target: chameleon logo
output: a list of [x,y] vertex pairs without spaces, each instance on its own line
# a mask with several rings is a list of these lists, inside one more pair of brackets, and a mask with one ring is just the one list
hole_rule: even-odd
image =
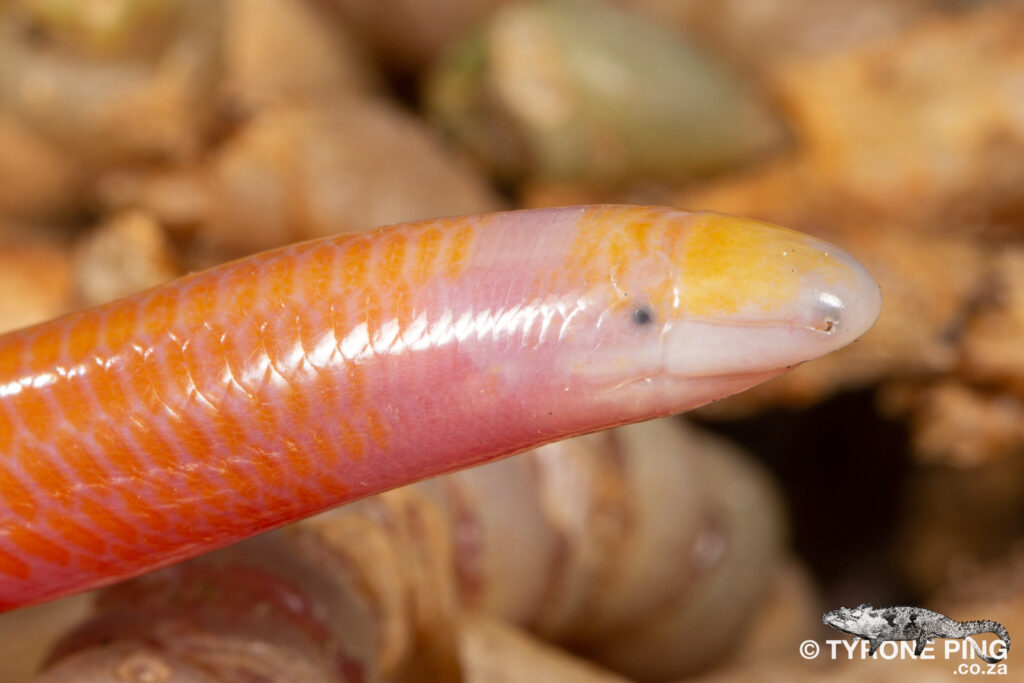
[[[933,637],[959,639],[982,633],[993,633],[1001,639],[1007,653],[1010,646],[1010,636],[1002,624],[989,620],[958,622],[940,613],[918,607],[902,606],[875,608],[866,603],[854,608],[841,607],[822,615],[822,621],[832,628],[869,640],[870,646],[869,655],[873,655],[879,646],[885,641],[916,641],[915,655],[920,655]],[[984,655],[972,640],[973,649],[983,660],[991,664],[997,663],[1001,659]]]

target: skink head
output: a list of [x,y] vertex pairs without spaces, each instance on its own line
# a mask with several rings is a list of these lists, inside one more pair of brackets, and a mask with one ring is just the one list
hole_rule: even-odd
[[867,331],[877,319],[881,308],[881,292],[870,274],[848,254],[825,242],[791,230],[756,221],[717,214],[695,214],[682,221],[672,255],[672,283],[673,299],[664,330],[666,369],[673,374],[701,375],[768,370],[796,365],[845,346]]
[[[596,381],[605,374],[609,393],[629,401],[665,401],[672,395],[673,410],[681,410],[746,388],[799,364],[847,345],[870,328],[880,312],[881,298],[878,286],[862,266],[840,249],[804,234],[757,221],[709,213],[689,213],[667,209],[604,207],[587,218],[602,225],[600,246],[590,247],[580,265],[587,275],[592,310],[598,309],[596,348],[581,371]],[[587,265],[600,261],[600,269]]]

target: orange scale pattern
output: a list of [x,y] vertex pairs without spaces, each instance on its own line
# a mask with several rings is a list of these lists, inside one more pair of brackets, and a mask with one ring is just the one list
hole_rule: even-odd
[[[128,298],[0,337],[0,609],[24,605],[120,580],[387,488],[505,455],[552,440],[623,422],[621,414],[591,412],[551,374],[565,362],[557,339],[542,348],[537,322],[550,314],[550,299],[601,285],[640,254],[673,248],[655,228],[667,212],[634,207],[546,210],[433,220],[300,244],[233,262]],[[539,400],[557,401],[556,410],[537,409]],[[551,396],[538,397],[547,382]]]

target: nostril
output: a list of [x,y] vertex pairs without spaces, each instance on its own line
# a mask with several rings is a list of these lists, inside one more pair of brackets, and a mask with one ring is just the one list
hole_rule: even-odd
[[814,328],[827,334],[832,334],[836,332],[839,325],[840,315],[843,308],[843,302],[841,298],[835,294],[830,292],[819,292],[817,295],[817,307],[818,321]]

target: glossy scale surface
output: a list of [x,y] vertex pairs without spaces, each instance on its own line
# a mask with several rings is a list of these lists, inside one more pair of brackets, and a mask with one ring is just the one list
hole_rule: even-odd
[[0,607],[7,609],[116,581],[206,551],[350,500],[573,435],[682,411],[757,383],[847,343],[871,326],[881,305],[876,284],[852,258],[828,245],[791,231],[744,219],[650,207],[597,206],[527,211],[435,220],[295,245],[221,266],[118,301],[0,337]]

